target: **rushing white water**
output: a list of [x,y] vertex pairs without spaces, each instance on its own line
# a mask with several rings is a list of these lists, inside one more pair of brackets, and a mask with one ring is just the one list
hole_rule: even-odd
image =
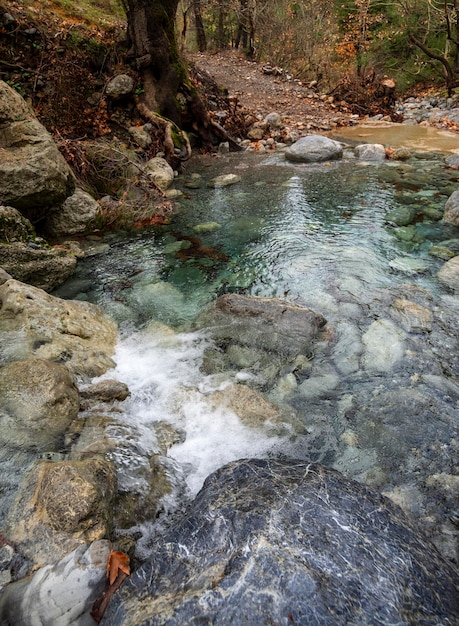
[[262,456],[269,453],[274,447],[278,450],[283,438],[275,436],[267,430],[251,427],[244,423],[234,411],[224,406],[213,406],[210,400],[213,392],[221,391],[233,383],[245,380],[251,376],[243,372],[213,376],[204,376],[200,371],[203,352],[208,343],[204,335],[197,333],[174,333],[162,325],[154,325],[148,330],[136,333],[120,341],[115,358],[118,364],[115,370],[108,372],[105,377],[113,377],[126,383],[130,387],[131,397],[124,404],[127,422],[135,425],[138,434],[142,433],[142,448],[144,452],[153,451],[155,440],[153,435],[155,423],[169,423],[176,431],[185,433],[184,441],[173,445],[168,451],[168,456],[185,469],[186,481],[191,495],[196,494],[209,474],[229,461],[249,456]]

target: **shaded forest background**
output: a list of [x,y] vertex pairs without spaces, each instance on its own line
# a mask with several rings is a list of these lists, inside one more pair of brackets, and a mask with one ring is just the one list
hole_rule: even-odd
[[[177,46],[183,53],[201,51],[210,54],[221,50],[236,49],[242,54],[265,65],[268,71],[293,76],[340,100],[362,102],[376,95],[385,76],[395,82],[398,97],[432,89],[451,95],[459,84],[459,0],[220,0],[180,0],[177,7],[175,33]],[[71,137],[85,135],[102,136],[113,128],[113,113],[105,99],[99,96],[109,75],[125,70],[136,77],[136,96],[141,97],[144,90],[143,78],[129,56],[126,34],[126,11],[128,0],[1,0],[0,7],[4,16],[0,29],[0,77],[28,98],[39,116],[53,133]],[[132,115],[132,111],[117,111],[123,126],[123,115]],[[157,3],[167,7],[168,3],[163,0]]]

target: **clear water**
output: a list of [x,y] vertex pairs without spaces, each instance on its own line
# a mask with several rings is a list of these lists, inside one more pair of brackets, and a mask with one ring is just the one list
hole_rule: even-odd
[[[433,244],[459,239],[459,231],[429,218],[429,210],[440,209],[459,182],[459,172],[445,169],[442,155],[421,155],[407,163],[362,164],[347,156],[342,162],[310,165],[288,164],[280,154],[207,157],[190,162],[177,184],[185,193],[169,225],[131,234],[106,235],[103,241],[88,244],[93,247],[108,243],[110,248],[80,262],[76,276],[56,293],[64,297],[90,299],[118,320],[122,334],[116,356],[117,368],[106,375],[126,382],[132,391],[118,419],[131,430],[136,441],[119,462],[121,484],[128,489],[143,489],[135,468],[160,449],[160,425],[172,427],[176,437],[162,454],[173,489],[163,500],[163,510],[172,510],[198,491],[207,475],[227,461],[248,456],[287,455],[323,462],[387,493],[429,526],[432,535],[451,556],[449,517],[454,506],[431,477],[456,473],[459,388],[457,362],[448,356],[458,342],[446,321],[459,312],[459,300],[442,286],[435,276],[444,262],[428,253]],[[201,365],[211,341],[206,329],[194,330],[193,323],[202,310],[219,295],[229,292],[283,298],[321,312],[328,320],[329,340],[313,355],[306,378],[295,380],[291,372],[277,379],[272,387],[258,383],[249,364],[206,375]],[[388,320],[387,289],[397,289],[409,301],[413,296],[406,284],[430,290],[430,307],[443,322],[427,333],[409,332],[395,316]],[[234,410],[214,403],[214,393],[235,383],[251,385],[280,408],[281,419],[249,423]],[[419,216],[408,237],[387,220],[393,210],[408,205],[415,208]],[[227,188],[209,189],[205,182],[222,173],[238,173],[242,182]],[[200,173],[203,185],[197,190],[185,186],[193,173]],[[383,319],[379,340],[373,323]]]

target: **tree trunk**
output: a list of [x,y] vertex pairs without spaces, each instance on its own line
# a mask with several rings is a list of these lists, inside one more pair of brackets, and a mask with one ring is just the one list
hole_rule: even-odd
[[184,159],[190,155],[190,146],[187,136],[180,132],[184,130],[192,130],[201,140],[202,146],[208,150],[212,149],[212,134],[222,140],[230,140],[225,131],[211,120],[201,98],[189,79],[185,65],[179,53],[175,30],[175,19],[179,0],[123,0],[128,22],[128,35],[131,46],[130,55],[134,58],[137,68],[142,72],[144,92],[136,105],[140,113],[163,130],[166,158],[171,162],[177,159],[174,148],[179,148],[184,152]]
[[196,34],[198,49],[201,52],[205,52],[207,48],[207,43],[205,31],[203,22],[202,17],[201,4],[201,0],[193,0],[193,8],[195,19]]
[[124,0],[128,23],[128,34],[132,48],[130,52],[134,57],[137,68],[143,72],[144,84],[144,102],[151,110],[160,114],[180,125],[180,109],[176,97],[180,85],[184,80],[186,73],[178,51],[175,33],[175,18],[179,0]]

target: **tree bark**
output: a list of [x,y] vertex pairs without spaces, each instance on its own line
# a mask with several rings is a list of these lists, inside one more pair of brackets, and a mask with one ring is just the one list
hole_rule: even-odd
[[[230,139],[222,128],[212,122],[198,92],[189,79],[186,67],[179,53],[175,29],[175,19],[179,0],[123,0],[128,22],[128,35],[131,47],[129,54],[133,57],[138,70],[142,72],[144,93],[139,98],[137,106],[140,113],[163,130],[166,158],[171,162],[180,158],[187,158],[190,154],[190,143],[182,131],[191,130],[200,137],[202,146],[208,150],[212,149],[213,135],[223,141]],[[184,156],[176,157],[174,148],[179,148],[184,152]]]
[[201,4],[201,0],[193,0],[193,8],[195,19],[196,34],[198,49],[201,52],[205,52],[207,48],[207,43],[205,31],[202,17]]
[[176,99],[178,89],[185,76],[185,70],[178,51],[175,33],[175,18],[179,0],[124,0],[128,23],[128,34],[131,45],[131,53],[134,57],[137,68],[143,72],[144,84],[144,102],[152,110],[180,125],[180,108]]

